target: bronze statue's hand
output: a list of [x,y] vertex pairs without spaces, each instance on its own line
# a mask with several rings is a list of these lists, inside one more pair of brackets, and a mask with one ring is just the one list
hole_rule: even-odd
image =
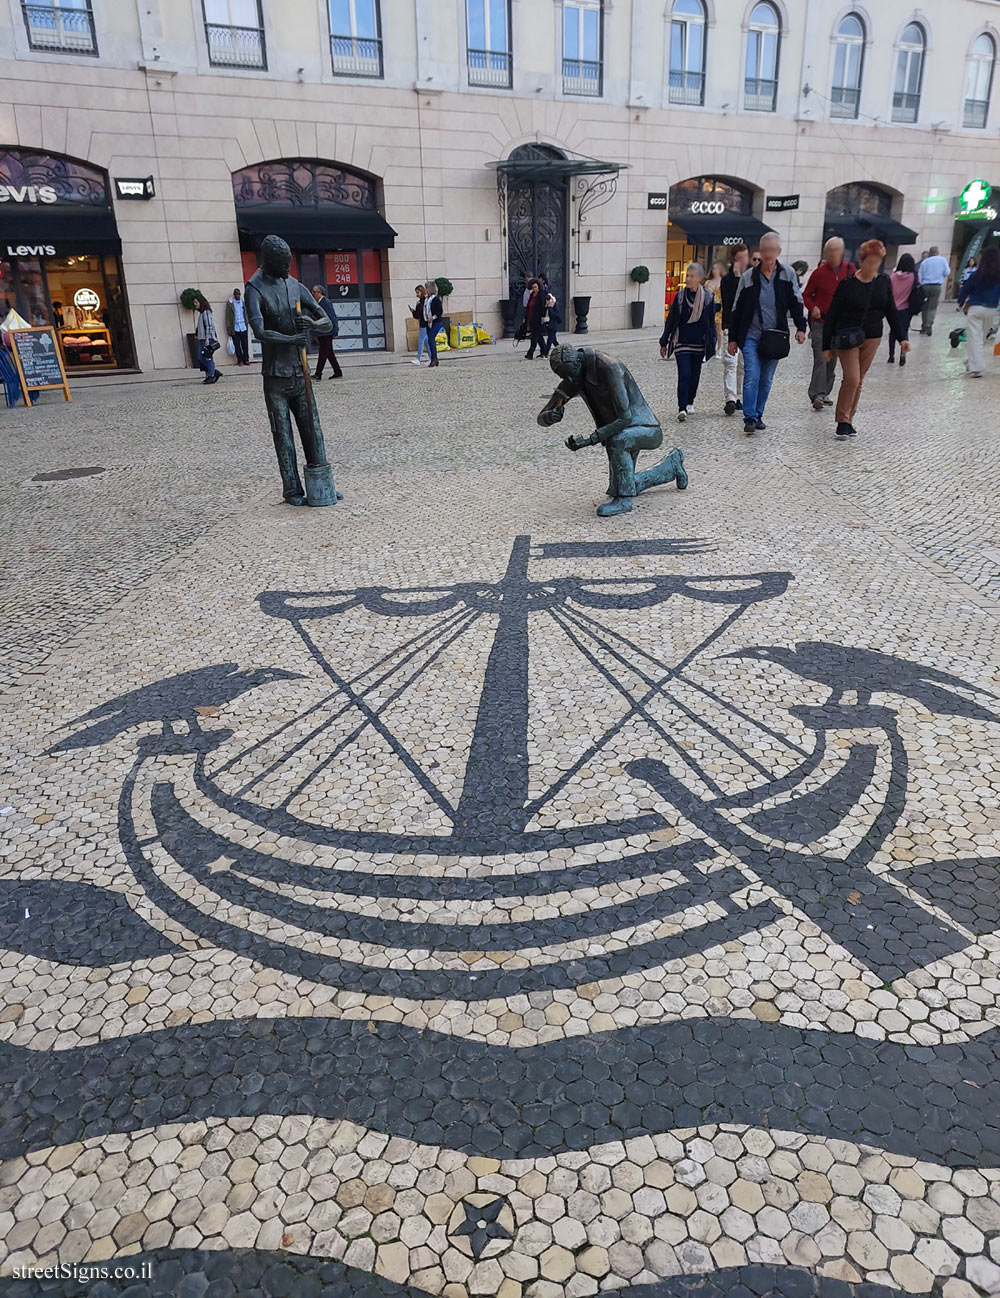
[[289,337],[289,341],[299,347],[305,347],[308,343],[308,333],[303,331]]
[[537,419],[538,424],[543,427],[549,427],[563,419],[563,411],[561,407],[543,410],[540,414]]
[[576,451],[592,444],[589,438],[585,438],[576,436],[571,436],[566,439],[565,445],[572,451]]

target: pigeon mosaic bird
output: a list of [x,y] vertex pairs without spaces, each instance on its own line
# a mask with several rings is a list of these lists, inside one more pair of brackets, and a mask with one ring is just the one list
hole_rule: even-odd
[[280,680],[301,679],[300,674],[275,668],[240,669],[236,663],[224,663],[196,669],[163,679],[121,695],[102,704],[69,723],[67,728],[90,722],[84,729],[60,741],[48,750],[49,754],[103,744],[134,726],[151,722],[162,722],[164,735],[174,734],[173,723],[186,721],[190,734],[200,731],[197,709],[201,707],[221,707],[250,690]]
[[804,641],[797,644],[794,649],[776,646],[754,646],[722,656],[732,658],[745,658],[774,663],[805,679],[814,681],[832,690],[830,704],[841,704],[847,691],[857,691],[858,706],[868,706],[874,693],[904,695],[923,705],[926,710],[942,715],[952,715],[980,721],[1000,721],[1000,716],[958,691],[968,691],[992,699],[998,696],[933,667],[875,651],[823,642]]

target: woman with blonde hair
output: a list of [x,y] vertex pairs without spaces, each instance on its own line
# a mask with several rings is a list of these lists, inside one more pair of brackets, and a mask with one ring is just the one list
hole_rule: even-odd
[[729,267],[722,261],[717,259],[712,262],[710,274],[706,281],[705,286],[712,294],[715,304],[715,316],[717,349],[721,350],[722,344],[722,281]]
[[876,238],[863,243],[859,251],[861,264],[855,275],[844,280],[838,285],[824,321],[823,342],[823,358],[828,361],[835,355],[841,361],[842,379],[836,406],[836,438],[843,439],[857,435],[853,423],[864,379],[881,343],[884,323],[888,323],[892,336],[898,342],[903,358],[909,351],[909,343],[899,317],[889,276],[880,271],[886,255],[885,245]]
[[671,305],[660,341],[661,357],[677,356],[677,382],[678,420],[682,422],[693,412],[703,364],[716,353],[715,300],[705,284],[704,268],[698,263],[692,263],[687,268],[685,286],[676,296]]

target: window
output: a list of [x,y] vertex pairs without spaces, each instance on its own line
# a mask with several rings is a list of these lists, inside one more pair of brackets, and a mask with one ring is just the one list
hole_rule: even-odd
[[210,65],[258,70],[267,70],[266,52],[260,0],[202,0]]
[[925,36],[922,28],[914,22],[904,29],[898,45],[892,111],[892,120],[897,122],[914,123],[918,117],[925,48]]
[[862,20],[854,13],[844,18],[838,29],[835,44],[833,83],[831,97],[831,116],[839,118],[858,118],[864,50],[865,30]]
[[777,12],[770,3],[760,3],[755,6],[751,14],[747,42],[744,94],[744,107],[753,111],[775,112],[776,106],[780,37],[780,24]]
[[470,85],[510,88],[512,81],[512,65],[510,31],[510,0],[467,0],[468,78]]
[[973,44],[967,65],[963,125],[968,128],[985,129],[987,121],[996,53],[996,47],[991,36],[983,34]]
[[379,0],[329,0],[331,32],[331,55],[333,73],[341,75],[380,78],[384,75]]
[[705,12],[702,0],[675,0],[670,29],[669,102],[702,106],[704,100],[705,70]]
[[567,0],[563,7],[563,92],[569,94],[601,96],[603,90],[602,47],[602,5],[591,0]]
[[94,24],[90,0],[51,0],[47,3],[31,3],[26,0],[22,5],[29,46],[33,50],[93,55],[98,53]]

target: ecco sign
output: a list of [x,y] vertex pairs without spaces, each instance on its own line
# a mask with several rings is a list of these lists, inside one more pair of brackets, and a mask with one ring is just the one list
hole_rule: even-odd
[[746,241],[742,235],[726,236],[722,241],[724,246],[734,246],[743,244]]
[[11,201],[17,203],[35,203],[52,204],[58,202],[58,195],[53,187],[48,185],[36,186],[16,186],[0,184],[0,203]]
[[724,202],[717,200],[699,200],[693,202],[690,207],[691,214],[704,214],[719,215],[724,213],[726,209]]
[[668,205],[668,195],[664,192],[649,192],[647,195],[647,210],[665,210]]

